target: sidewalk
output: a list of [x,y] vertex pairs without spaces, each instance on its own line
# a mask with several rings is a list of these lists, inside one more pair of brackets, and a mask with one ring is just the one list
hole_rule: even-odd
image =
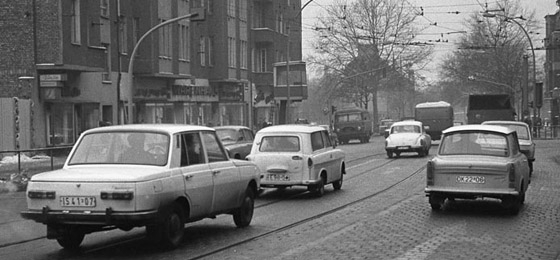
[[6,246],[40,238],[46,236],[46,226],[31,220],[22,219],[19,213],[26,208],[25,192],[21,191],[17,192],[0,192],[0,248]]

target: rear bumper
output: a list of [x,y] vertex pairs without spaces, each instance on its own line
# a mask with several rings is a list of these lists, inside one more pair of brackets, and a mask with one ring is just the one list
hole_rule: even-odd
[[142,226],[155,222],[158,216],[158,211],[156,210],[136,212],[114,212],[111,208],[107,208],[104,212],[76,211],[54,211],[46,207],[41,210],[29,210],[21,212],[21,216],[26,219],[30,219],[42,224],[69,224],[92,225],[98,225],[102,226],[115,225]]
[[396,147],[387,147],[384,149],[388,152],[418,152],[422,150],[424,148],[421,146],[407,146],[407,148],[405,149],[399,149]]
[[289,181],[267,181],[261,180],[261,187],[272,187],[291,186],[310,186],[318,184],[320,180],[309,180]]
[[509,196],[518,196],[520,191],[510,190],[461,190],[446,188],[440,188],[426,187],[425,190],[426,196],[434,195],[438,195],[447,197],[466,198],[476,197],[480,198],[484,197],[493,198],[501,198]]

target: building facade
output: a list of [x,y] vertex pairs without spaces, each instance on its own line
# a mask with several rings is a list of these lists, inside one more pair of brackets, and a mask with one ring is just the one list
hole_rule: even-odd
[[[30,129],[21,129],[31,140],[26,148],[73,144],[83,131],[102,125],[136,123],[181,123],[214,126],[219,125],[246,125],[252,127],[259,125],[261,118],[277,123],[281,109],[281,95],[274,95],[274,63],[289,60],[301,62],[301,1],[243,0],[62,0],[41,1],[35,0],[18,1],[0,0],[2,17],[9,17],[2,23],[2,31],[10,35],[0,40],[0,76],[1,98],[16,98],[30,100]],[[286,19],[297,21],[288,28]],[[305,66],[296,66],[297,70],[305,72]],[[3,146],[0,150],[9,150],[15,147]],[[296,85],[295,93],[304,86]],[[297,95],[291,101],[302,100]]]
[[[549,111],[545,111],[542,113],[542,117],[549,118],[550,122],[553,126],[558,126],[560,123],[560,13],[558,10],[555,14],[545,16],[546,24],[546,36],[545,40],[546,58],[545,67],[546,79],[544,83],[543,96],[543,102],[548,103]],[[555,130],[554,135],[558,134]]]

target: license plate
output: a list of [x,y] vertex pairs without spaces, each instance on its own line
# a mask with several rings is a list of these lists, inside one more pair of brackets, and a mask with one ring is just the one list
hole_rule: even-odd
[[94,197],[78,196],[61,196],[60,199],[60,205],[63,207],[95,207],[96,205],[96,198]]
[[290,179],[289,175],[283,174],[271,174],[267,175],[267,180],[272,181],[289,181]]
[[457,178],[457,182],[462,183],[468,183],[481,184],[485,183],[485,177],[483,176],[458,176]]
[[398,146],[397,149],[400,150],[407,150],[411,148],[408,146]]

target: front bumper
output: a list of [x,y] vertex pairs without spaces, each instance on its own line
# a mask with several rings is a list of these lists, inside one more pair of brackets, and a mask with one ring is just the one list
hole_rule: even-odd
[[42,224],[70,224],[93,225],[100,225],[104,226],[113,225],[122,225],[143,226],[147,224],[154,223],[158,217],[158,211],[154,210],[137,212],[114,212],[111,208],[107,208],[104,212],[94,211],[96,212],[80,210],[82,211],[54,211],[46,207],[41,210],[29,210],[21,212],[21,216],[26,219],[30,219]]

